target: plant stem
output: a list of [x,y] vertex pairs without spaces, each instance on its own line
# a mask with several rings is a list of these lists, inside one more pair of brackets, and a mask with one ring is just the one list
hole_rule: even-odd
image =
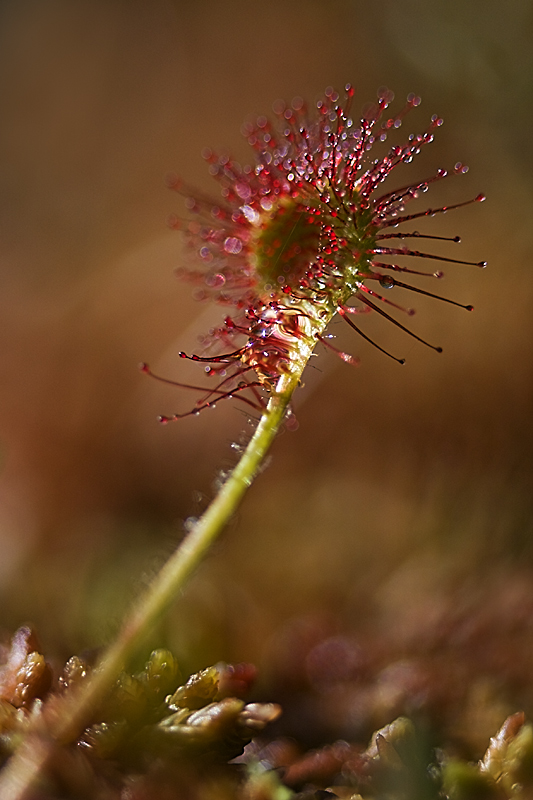
[[0,776],[0,797],[4,800],[24,800],[29,797],[35,782],[45,769],[52,756],[55,743],[66,744],[75,740],[89,723],[92,715],[133,654],[177,596],[187,580],[235,512],[253,480],[281,425],[288,405],[309,357],[308,352],[294,364],[291,372],[280,377],[276,390],[262,416],[254,434],[235,468],[206,511],[161,570],[126,619],[115,641],[106,651],[84,687],[78,692],[67,695],[59,706],[55,708],[53,717],[34,726]]

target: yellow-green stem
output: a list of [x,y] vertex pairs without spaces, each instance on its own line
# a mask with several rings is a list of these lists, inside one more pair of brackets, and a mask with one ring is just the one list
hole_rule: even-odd
[[0,778],[0,797],[4,800],[24,800],[29,797],[38,778],[45,771],[56,744],[66,744],[76,739],[90,721],[92,714],[123,669],[133,652],[138,649],[157,621],[168,608],[236,510],[255,476],[282,422],[293,392],[298,384],[312,348],[304,346],[290,373],[281,377],[277,387],[250,441],[237,465],[207,510],[155,578],[127,618],[116,640],[106,651],[82,690],[66,696],[54,710],[53,717],[35,725],[5,768]]

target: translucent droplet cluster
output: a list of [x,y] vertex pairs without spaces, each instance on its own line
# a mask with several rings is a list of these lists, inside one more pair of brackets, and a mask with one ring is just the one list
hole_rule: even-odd
[[[356,122],[349,113],[354,90],[348,84],[343,102],[332,88],[327,90],[312,112],[299,97],[289,106],[275,104],[276,123],[262,116],[242,130],[255,154],[255,165],[242,167],[230,158],[209,151],[204,154],[211,173],[222,189],[218,202],[191,192],[176,179],[170,179],[172,187],[187,195],[186,206],[195,217],[186,226],[187,242],[201,265],[181,268],[178,274],[195,283],[197,299],[211,298],[229,310],[222,324],[201,339],[205,355],[179,355],[206,363],[206,373],[219,376],[216,388],[207,390],[190,413],[196,413],[223,398],[250,389],[248,404],[263,406],[263,389],[274,393],[279,378],[300,366],[302,343],[308,352],[318,341],[335,350],[322,333],[337,312],[360,335],[368,339],[351,317],[362,311],[375,311],[415,338],[424,341],[383,309],[387,306],[410,315],[414,311],[382,295],[381,289],[406,289],[461,305],[398,279],[401,273],[440,277],[442,272],[421,272],[402,262],[404,258],[470,263],[410,248],[403,240],[444,238],[403,229],[404,224],[484,199],[482,195],[463,203],[405,214],[405,207],[449,174],[442,168],[423,181],[384,192],[381,186],[398,166],[410,162],[431,140],[443,120],[434,115],[424,131],[386,149],[384,141],[399,129],[406,114],[421,101],[411,94],[403,108],[391,118],[385,114],[394,94],[384,89]],[[355,356],[336,351],[347,363],[357,363]],[[467,168],[459,162],[451,173],[462,174]],[[374,147],[385,153],[372,159]],[[186,415],[161,418],[163,422]],[[446,241],[459,242],[457,235]]]

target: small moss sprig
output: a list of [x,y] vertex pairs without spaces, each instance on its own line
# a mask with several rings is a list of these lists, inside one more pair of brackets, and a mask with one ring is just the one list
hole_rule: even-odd
[[[403,225],[484,199],[483,195],[452,205],[406,213],[404,208],[449,173],[441,168],[425,180],[383,192],[382,185],[399,165],[409,163],[432,139],[442,120],[434,115],[422,134],[412,135],[374,158],[375,149],[400,128],[406,114],[421,101],[411,94],[403,108],[390,118],[385,113],[394,96],[385,89],[357,121],[350,114],[353,89],[347,86],[344,101],[329,88],[312,113],[300,99],[276,107],[277,124],[264,117],[245,127],[245,134],[255,153],[256,165],[242,168],[229,158],[206,154],[211,172],[221,185],[221,200],[200,197],[173,179],[170,185],[187,195],[187,206],[195,218],[186,225],[187,241],[202,266],[183,267],[180,275],[196,285],[198,298],[211,298],[229,309],[224,321],[202,340],[202,355],[180,352],[179,356],[203,364],[214,385],[205,387],[166,381],[200,393],[194,407],[161,417],[163,423],[178,420],[233,396],[260,413],[260,420],[239,461],[213,501],[131,611],[117,637],[88,678],[56,701],[53,714],[41,715],[17,747],[0,780],[0,796],[5,800],[23,800],[50,761],[56,745],[76,742],[136,650],[174,599],[235,511],[253,481],[287,413],[306,366],[318,343],[336,352],[347,364],[359,363],[355,356],[335,348],[327,337],[326,329],[336,313],[361,337],[370,340],[353,318],[371,310],[419,341],[440,352],[384,309],[388,308],[412,316],[413,310],[385,296],[387,290],[416,292],[469,310],[473,307],[440,296],[396,277],[403,274],[440,278],[441,271],[421,271],[410,266],[418,260],[468,264],[472,263],[414,249],[403,242],[443,238],[405,229]],[[463,174],[467,169],[459,162],[450,174]],[[144,373],[153,374],[148,364],[141,365]]]

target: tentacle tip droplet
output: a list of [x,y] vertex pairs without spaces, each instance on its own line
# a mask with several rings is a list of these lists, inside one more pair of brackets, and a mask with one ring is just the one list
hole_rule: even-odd
[[401,365],[404,365],[406,363],[406,359],[404,358],[400,358],[402,359],[398,359],[398,363]]
[[486,195],[485,195],[482,193],[481,193],[475,198],[475,202],[484,202],[486,199]]
[[166,425],[170,422],[170,418],[166,416],[162,415],[159,415],[157,419],[158,422],[162,425]]
[[465,307],[467,311],[472,311],[474,310],[474,306],[469,304],[470,305],[466,305]]
[[140,362],[138,365],[139,372],[140,371],[145,374],[149,374],[150,373],[150,369],[149,365],[145,362]]
[[173,230],[181,230],[181,223],[178,217],[174,213],[167,216],[166,223],[167,227]]
[[352,354],[345,352],[339,352],[340,358],[346,363],[352,366],[360,366],[360,359]]
[[487,261],[480,261],[482,262],[478,262],[477,265],[478,267],[483,269],[487,267]]
[[183,358],[181,359],[185,359],[187,358],[187,354],[183,351],[179,351],[178,353],[178,357]]
[[441,353],[443,352],[443,348],[441,346],[437,346],[436,348],[435,346],[435,349],[437,353]]

